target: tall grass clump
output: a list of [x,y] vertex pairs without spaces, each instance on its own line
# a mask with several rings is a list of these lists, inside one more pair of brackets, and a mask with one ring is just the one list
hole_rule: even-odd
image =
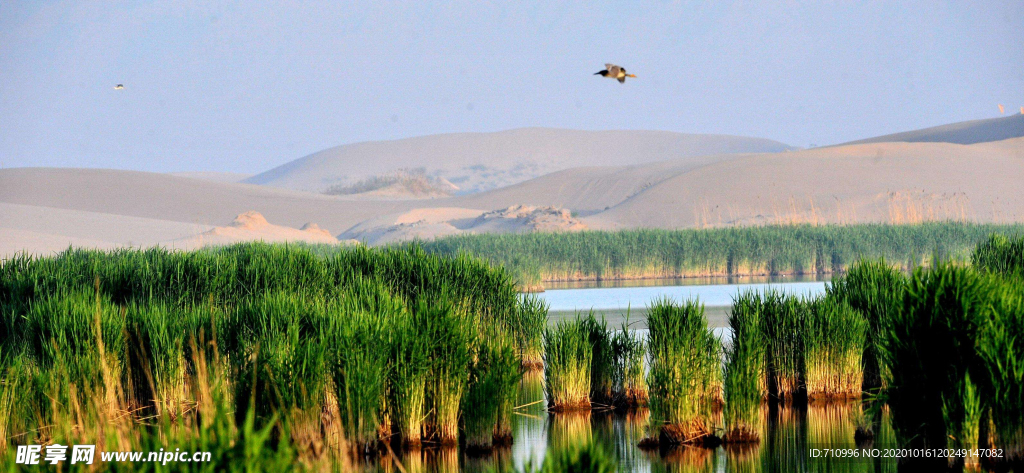
[[543,335],[547,322],[548,306],[543,300],[534,295],[527,295],[522,297],[522,302],[519,309],[511,314],[508,321],[503,322],[508,330],[515,338],[522,362],[525,368],[532,369],[539,369],[543,367]]
[[667,298],[653,302],[648,312],[650,367],[648,381],[652,422],[657,435],[663,445],[673,445],[702,442],[714,431],[710,419],[711,409],[719,398],[721,385],[721,343],[708,328],[702,304],[696,301],[686,301],[678,305]]
[[[993,302],[993,281],[970,268],[943,264],[930,271],[916,270],[909,282],[902,309],[894,313],[886,331],[882,334],[881,355],[891,373],[885,397],[892,411],[893,427],[902,446],[917,448],[977,448],[981,411],[978,384],[978,335],[990,321]],[[932,463],[931,468],[945,468],[945,458],[919,461]]]
[[827,297],[843,300],[864,317],[868,323],[867,327],[862,360],[864,375],[862,391],[876,393],[884,388],[883,382],[888,376],[884,371],[885,367],[879,358],[880,340],[879,336],[888,330],[887,325],[897,311],[902,310],[903,299],[908,279],[900,271],[884,261],[859,260],[846,273],[833,279],[831,284],[826,286]]
[[725,425],[724,441],[728,443],[758,442],[761,420],[761,404],[767,397],[765,365],[766,345],[760,325],[760,298],[755,292],[746,292],[741,294],[734,300],[730,314],[729,323],[732,333],[732,341],[726,354],[726,358],[723,384],[724,388],[725,404],[723,413]]
[[971,258],[972,265],[977,269],[1006,275],[1013,274],[1020,275],[1024,274],[1024,236],[1010,237],[1000,234],[993,234],[986,240],[977,244],[972,253]]
[[604,319],[598,320],[592,311],[582,321],[588,334],[588,342],[592,349],[590,382],[591,380],[590,396],[591,402],[598,402],[609,406],[614,401],[614,379],[615,361],[612,343],[613,336]]
[[635,330],[630,329],[628,322],[624,322],[620,330],[612,336],[611,346],[615,365],[614,372],[614,382],[616,394],[616,404],[627,407],[644,406],[648,404],[649,392],[646,376],[647,356],[647,343],[643,336]]
[[425,337],[430,341],[428,378],[426,392],[428,419],[428,437],[443,445],[456,445],[458,441],[459,412],[469,378],[469,367],[473,354],[473,346],[477,330],[473,320],[466,315],[463,310],[446,301],[444,296],[439,296],[438,301],[430,303],[421,300],[417,309]]
[[860,397],[863,381],[863,372],[862,363],[867,327],[867,321],[845,302],[831,297],[823,297],[808,301],[810,309],[804,325],[805,386],[808,399],[813,400],[848,399]]
[[471,451],[483,451],[490,450],[496,437],[503,442],[511,441],[511,433],[500,427],[501,417],[507,413],[503,409],[515,400],[517,387],[522,378],[521,364],[515,352],[515,345],[508,335],[500,331],[489,332],[482,340],[476,358],[471,368],[467,392],[464,399],[463,418],[466,448]]
[[1012,280],[1003,282],[999,289],[992,322],[983,328],[977,348],[981,369],[977,376],[982,391],[981,399],[985,410],[979,430],[982,437],[979,441],[979,446],[1004,449],[1004,462],[1017,469],[1024,467],[1024,283]]
[[590,325],[587,318],[577,314],[575,319],[559,321],[553,328],[548,328],[545,333],[544,364],[549,407],[555,411],[591,408],[590,398],[592,369],[594,350],[590,340]]
[[766,348],[766,357],[765,362],[767,390],[770,398],[780,402],[790,402],[805,398],[804,374],[805,370],[804,339],[803,334],[808,311],[807,305],[796,296],[786,295],[776,291],[767,291],[755,300],[760,306],[760,325]]

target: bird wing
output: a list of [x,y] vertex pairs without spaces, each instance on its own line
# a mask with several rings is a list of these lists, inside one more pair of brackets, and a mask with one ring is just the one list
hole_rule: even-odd
[[613,64],[606,64],[606,69],[608,70],[609,76],[614,77],[618,75],[620,68],[621,67]]
[[625,81],[625,77],[620,77],[617,79],[620,83],[624,83]]

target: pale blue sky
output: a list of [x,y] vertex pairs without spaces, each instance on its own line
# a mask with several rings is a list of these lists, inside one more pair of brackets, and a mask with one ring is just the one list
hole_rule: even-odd
[[[234,2],[56,2],[0,1],[0,165],[102,167],[158,171],[196,170],[258,172],[330,146],[366,140],[389,139],[444,132],[491,131],[530,126],[588,129],[647,129],[759,136],[799,146],[831,143],[957,121],[997,116],[999,102],[1015,112],[1024,102],[1024,2],[854,1],[591,3],[544,3],[470,2],[428,7],[424,2]],[[592,76],[606,61],[621,64],[640,77],[623,84]]]

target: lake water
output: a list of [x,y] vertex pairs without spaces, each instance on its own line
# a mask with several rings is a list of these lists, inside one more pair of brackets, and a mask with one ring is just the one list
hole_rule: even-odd
[[[594,440],[614,458],[622,472],[796,472],[829,471],[870,472],[896,471],[896,461],[891,459],[842,459],[813,457],[812,449],[856,448],[853,437],[857,419],[863,415],[859,402],[792,408],[763,409],[759,444],[750,446],[709,448],[688,447],[665,451],[643,451],[637,447],[650,423],[647,409],[626,412],[547,413],[546,407],[543,372],[532,371],[525,374],[520,387],[518,405],[522,406],[515,417],[513,445],[482,456],[471,456],[458,449],[425,449],[398,454],[405,472],[472,472],[520,470],[529,462],[538,465],[549,451]],[[617,328],[627,308],[631,308],[631,328],[644,329],[643,316],[646,307],[654,298],[667,297],[677,300],[697,299],[705,303],[710,325],[722,336],[725,331],[728,309],[734,296],[744,291],[772,289],[795,295],[815,295],[824,292],[826,282],[805,278],[793,279],[710,281],[706,280],[636,281],[596,284],[592,282],[564,284],[538,295],[550,304],[549,320],[571,317],[578,311],[594,310],[609,318],[609,325]],[[891,447],[893,442],[887,414],[877,420],[875,448]],[[365,466],[380,471],[400,471],[389,456],[366,462]]]
[[[578,312],[593,311],[607,320],[610,327],[618,327],[629,318],[631,328],[645,328],[644,316],[651,301],[666,297],[676,301],[697,300],[705,304],[705,314],[711,327],[727,327],[728,309],[735,297],[744,292],[774,290],[803,297],[824,294],[826,282],[812,278],[746,279],[741,282],[725,284],[714,284],[724,280],[694,279],[613,282],[597,286],[593,282],[583,283],[563,284],[536,295],[549,304],[549,321],[553,322],[574,316]],[[647,282],[661,285],[643,285]],[[571,287],[578,284],[585,287]]]
[[[812,449],[856,448],[853,438],[857,418],[862,412],[859,402],[814,406],[798,409],[763,409],[760,444],[741,447],[722,447],[714,448],[686,447],[663,451],[646,451],[636,448],[649,423],[649,411],[641,410],[625,413],[603,412],[587,412],[548,414],[543,403],[520,409],[514,428],[514,442],[511,447],[498,449],[487,455],[472,456],[455,449],[428,449],[398,454],[406,472],[474,472],[523,470],[525,464],[539,465],[548,452],[594,440],[618,463],[620,472],[817,472],[833,471],[854,472],[896,472],[896,461],[891,459],[856,459],[814,458]],[[534,371],[526,374],[520,388],[519,406],[544,399],[543,376],[541,372]],[[871,448],[884,448],[892,445],[892,432],[884,412],[878,428],[879,436]],[[397,471],[386,457],[367,465],[385,471]]]

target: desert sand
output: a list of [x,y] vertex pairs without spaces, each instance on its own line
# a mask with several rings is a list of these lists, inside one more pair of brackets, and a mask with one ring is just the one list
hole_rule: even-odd
[[[876,142],[767,153],[733,153],[687,156],[655,162],[575,167],[488,191],[429,199],[333,196],[274,187],[123,170],[28,168],[0,170],[0,258],[22,250],[34,253],[51,253],[72,245],[100,248],[161,245],[182,248],[249,240],[331,242],[351,239],[377,244],[458,234],[638,228],[688,228],[791,223],[904,223],[951,219],[984,222],[1024,222],[1024,137],[964,145],[946,142]],[[1001,119],[972,125],[954,124],[946,129],[973,129],[981,138],[1013,121]],[[240,221],[236,218],[251,211],[261,215]]]
[[627,165],[690,157],[748,152],[776,152],[791,149],[788,145],[766,139],[719,135],[700,135],[658,131],[586,131],[540,128],[525,128],[491,133],[462,133],[435,135],[388,141],[358,143],[330,148],[282,165],[247,179],[247,183],[318,192],[336,184],[351,184],[362,179],[403,169],[421,169],[428,175],[444,178],[467,194],[503,187],[557,171],[582,166]]

